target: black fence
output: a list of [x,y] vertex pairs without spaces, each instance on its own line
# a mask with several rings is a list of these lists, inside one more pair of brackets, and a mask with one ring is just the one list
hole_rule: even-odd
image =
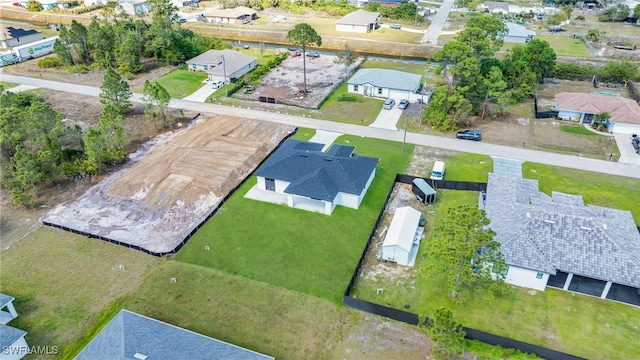
[[551,118],[555,118],[559,115],[557,111],[539,111],[538,108],[537,96],[537,92],[535,92],[534,95],[534,108],[535,118],[538,119]]
[[[412,184],[413,180],[419,177],[397,173],[395,181],[388,193],[387,197],[368,239],[365,247],[344,294],[343,300],[345,306],[351,308],[413,325],[418,325],[420,320],[417,314],[362,300],[350,296],[352,290],[366,256],[388,203],[396,183]],[[492,345],[516,349],[525,353],[529,353],[546,359],[557,360],[580,360],[585,358],[579,357],[531,344],[469,328],[464,328],[467,339],[480,341]],[[486,191],[487,183],[435,180],[422,178],[433,188],[456,190]]]
[[[220,208],[250,177],[252,173],[250,173],[239,183],[226,194],[223,198],[199,224],[193,228],[185,238],[174,248],[170,251],[166,252],[156,252],[150,251],[139,246],[130,244],[102,236],[89,233],[64,226],[43,221],[43,225],[54,227],[60,229],[92,238],[101,240],[143,252],[147,254],[159,257],[173,255],[178,252],[205,223],[214,215],[215,215]],[[297,130],[298,129],[284,137],[269,155],[277,150],[287,139],[295,134]],[[258,168],[270,156],[267,156],[255,167]]]
[[259,96],[258,100],[260,101],[258,102],[274,103],[274,104],[276,103],[276,99],[272,97]]

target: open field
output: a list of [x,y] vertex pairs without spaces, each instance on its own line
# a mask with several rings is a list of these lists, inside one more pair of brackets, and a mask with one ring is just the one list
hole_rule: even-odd
[[131,155],[132,164],[112,174],[94,186],[74,202],[60,205],[48,213],[44,220],[48,222],[142,247],[152,252],[161,253],[172,251],[191,230],[197,226],[223,198],[263,160],[293,128],[277,124],[232,117],[219,116],[205,120],[201,120],[184,130],[158,137],[146,144],[144,149]]
[[[365,243],[396,174],[403,171],[409,162],[413,146],[408,145],[406,154],[402,154],[402,147],[400,143],[349,136],[341,136],[336,143],[356,146],[356,154],[375,156],[380,158],[375,178],[358,210],[338,206],[331,216],[294,209],[285,206],[244,199],[244,195],[255,182],[255,178],[248,181],[223,205],[216,215],[205,224],[176,255],[177,260],[209,267],[333,301],[339,303]],[[208,245],[213,251],[202,251]]]

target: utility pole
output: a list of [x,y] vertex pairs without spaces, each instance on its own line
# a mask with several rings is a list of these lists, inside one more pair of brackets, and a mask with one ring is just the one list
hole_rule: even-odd
[[406,139],[407,131],[408,119],[408,115],[405,115],[405,124],[404,128],[403,145],[403,154],[405,153]]
[[225,92],[225,97],[228,97],[227,77],[226,72],[226,64],[225,62],[224,55],[221,55],[222,57],[223,72],[224,76]]

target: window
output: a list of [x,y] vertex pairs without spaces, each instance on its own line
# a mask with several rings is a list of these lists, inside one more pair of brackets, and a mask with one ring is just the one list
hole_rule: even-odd
[[275,191],[275,179],[265,178],[265,189],[269,191]]
[[195,70],[197,69],[197,64],[192,64],[192,69]]
[[358,85],[353,85],[353,91],[356,92],[358,91]]
[[378,95],[382,95],[383,91],[383,89],[382,88],[378,88]]
[[209,67],[209,65],[203,65],[203,67],[204,71],[208,71]]
[[541,272],[537,272],[536,278],[538,279],[542,279],[543,277],[543,273]]

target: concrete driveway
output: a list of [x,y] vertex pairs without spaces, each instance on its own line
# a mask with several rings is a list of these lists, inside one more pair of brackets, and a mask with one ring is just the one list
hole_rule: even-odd
[[202,87],[190,95],[184,98],[183,100],[185,100],[197,102],[206,102],[207,98],[219,89],[214,89],[211,84],[212,83],[206,82]]
[[397,100],[392,109],[388,110],[382,109],[375,121],[369,126],[383,129],[392,130],[398,130],[396,125],[400,119],[402,114],[402,110],[397,107]]
[[623,163],[640,165],[640,154],[636,154],[633,146],[631,142],[631,135],[627,134],[613,133],[620,153],[620,157],[618,162]]

